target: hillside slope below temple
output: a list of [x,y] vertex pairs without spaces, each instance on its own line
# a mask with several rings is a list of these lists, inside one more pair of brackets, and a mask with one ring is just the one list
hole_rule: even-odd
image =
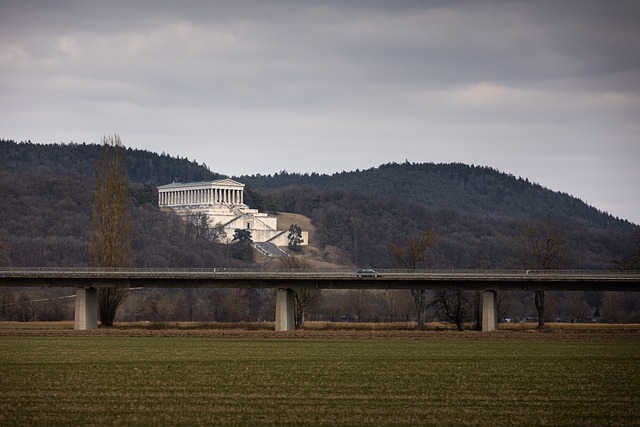
[[[158,206],[172,209],[179,215],[189,221],[194,221],[201,217],[205,218],[209,228],[216,229],[223,233],[223,241],[227,243],[231,242],[237,229],[245,229],[251,231],[252,240],[257,243],[272,243],[277,246],[289,246],[288,231],[278,229],[277,218],[250,208],[244,202],[244,184],[227,178],[213,181],[182,183],[172,183],[158,187]],[[308,232],[303,230],[300,245],[308,245]]]

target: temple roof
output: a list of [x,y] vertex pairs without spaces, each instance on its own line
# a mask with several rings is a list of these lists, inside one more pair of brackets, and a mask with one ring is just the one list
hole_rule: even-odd
[[174,182],[169,184],[163,185],[158,187],[158,189],[171,189],[175,188],[198,187],[239,187],[244,188],[244,184],[228,178],[224,178],[217,180],[210,181],[190,182],[183,183],[181,182]]

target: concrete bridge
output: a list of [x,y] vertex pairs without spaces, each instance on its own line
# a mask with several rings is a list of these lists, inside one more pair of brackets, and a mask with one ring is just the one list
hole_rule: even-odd
[[497,306],[496,293],[500,290],[534,291],[539,290],[561,291],[640,291],[640,271],[530,270],[382,270],[366,273],[359,273],[353,270],[243,270],[221,269],[113,269],[91,268],[23,268],[19,269],[0,269],[0,286],[25,287],[76,287],[75,329],[92,329],[97,327],[97,288],[110,287],[127,288],[131,287],[180,288],[190,287],[227,288],[276,288],[276,318],[275,327],[277,331],[288,331],[294,329],[294,288],[305,287],[320,289],[453,289],[478,290],[483,292],[483,331],[491,332],[497,329]]

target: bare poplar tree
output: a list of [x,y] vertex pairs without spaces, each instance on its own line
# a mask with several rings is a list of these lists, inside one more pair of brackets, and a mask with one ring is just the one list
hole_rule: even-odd
[[[565,268],[568,264],[570,260],[570,252],[568,246],[568,238],[567,234],[562,232],[556,224],[550,220],[539,223],[529,221],[524,225],[522,233],[516,249],[516,256],[519,260],[524,268],[530,270],[538,270],[561,269]],[[535,290],[535,306],[538,313],[538,328],[544,328],[545,304],[545,294],[544,290]]]
[[[394,268],[415,269],[429,267],[428,251],[436,245],[436,234],[434,230],[426,230],[415,239],[408,238],[404,243],[398,243],[394,242],[389,245],[389,249],[394,258]],[[425,323],[425,317],[427,306],[425,289],[411,289],[411,293],[414,299],[417,315],[419,329],[424,329]]]
[[[129,203],[128,179],[126,168],[126,151],[118,135],[103,137],[102,142],[103,147],[102,154],[97,160],[96,165],[94,200],[92,215],[92,231],[89,244],[89,250],[92,267],[132,267],[131,243],[132,221]],[[100,320],[104,326],[112,326],[119,306],[123,303],[126,297],[126,291],[114,287],[100,288],[98,292],[98,307]]]

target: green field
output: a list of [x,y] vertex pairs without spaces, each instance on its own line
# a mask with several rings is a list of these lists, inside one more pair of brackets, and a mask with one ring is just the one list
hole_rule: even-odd
[[223,338],[167,336],[132,337],[107,335],[83,336],[0,336],[0,425],[309,425],[640,425],[640,347],[637,339],[577,340],[484,339],[464,338],[429,339],[401,338],[348,339],[304,338]]

